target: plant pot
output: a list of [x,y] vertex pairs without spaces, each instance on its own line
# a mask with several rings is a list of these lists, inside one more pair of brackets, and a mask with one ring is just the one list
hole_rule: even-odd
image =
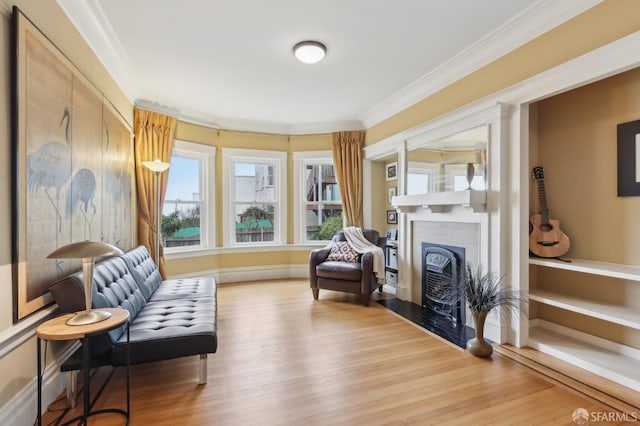
[[466,347],[469,352],[475,356],[480,357],[490,357],[493,351],[492,345],[487,342],[484,338],[484,327],[487,315],[488,315],[489,311],[471,311],[474,319],[476,337],[469,340]]

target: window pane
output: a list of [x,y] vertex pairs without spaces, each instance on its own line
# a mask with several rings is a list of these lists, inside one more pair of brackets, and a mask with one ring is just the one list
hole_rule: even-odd
[[181,157],[174,155],[171,160],[171,167],[169,170],[169,176],[165,198],[166,199],[191,201],[192,200],[201,200],[200,178],[201,168],[201,160],[192,158]]
[[201,218],[200,213],[201,209],[199,203],[188,203],[172,201],[166,201],[163,207],[162,224],[162,232],[163,246],[168,248],[173,247],[200,245],[201,241]]
[[305,201],[305,210],[302,214],[306,232],[306,240],[327,240],[331,239],[337,230],[342,229],[342,213],[341,196],[333,166],[329,164],[307,164],[304,169],[305,189],[306,200]]
[[255,242],[274,242],[274,216],[275,206],[268,204],[257,204],[259,203],[250,204],[236,203],[236,219],[235,223],[236,235],[236,242],[240,243]]
[[276,202],[276,193],[274,173],[275,166],[272,164],[234,163],[235,179],[235,202]]

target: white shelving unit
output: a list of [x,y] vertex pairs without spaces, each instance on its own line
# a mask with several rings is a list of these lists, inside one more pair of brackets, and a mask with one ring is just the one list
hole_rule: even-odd
[[[640,392],[640,350],[623,345],[541,320],[532,320],[529,332],[529,346],[583,368]],[[634,329],[640,330],[640,310],[624,306],[609,304],[552,291],[531,288],[529,294],[530,300]],[[529,258],[529,264],[545,267],[616,278],[640,282],[640,267],[577,259],[566,262],[553,259]]]

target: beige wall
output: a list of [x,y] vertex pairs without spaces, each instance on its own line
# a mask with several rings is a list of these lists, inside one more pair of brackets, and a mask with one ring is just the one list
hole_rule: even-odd
[[[640,197],[617,197],[617,124],[640,119],[640,68],[627,72],[539,102],[532,107],[531,135],[533,165],[544,167],[544,180],[550,217],[560,221],[560,228],[570,237],[571,247],[567,257],[623,264],[640,265]],[[640,309],[640,287],[638,283],[547,268],[537,268],[537,274],[533,282],[534,286],[552,289],[579,296]],[[640,348],[640,332],[546,306],[539,306],[539,316],[563,325]],[[539,197],[536,187],[531,189],[531,213],[538,211]]]
[[[70,60],[113,104],[131,125],[133,121],[133,106],[116,84],[58,6],[55,0],[13,0],[13,2]],[[10,45],[11,35],[11,9],[0,3],[0,31],[2,42],[0,46],[0,83],[1,100],[0,105],[0,156],[2,163],[0,170],[0,201],[3,206],[11,206],[11,176],[12,172],[11,155],[10,112],[11,89],[10,71],[12,66]],[[36,374],[36,361],[35,338],[31,338],[0,359],[0,408],[26,385],[32,382]],[[5,236],[0,244],[0,334],[9,336],[16,329],[13,325],[12,304],[13,298],[11,268],[11,209],[5,207],[0,214],[0,232]],[[65,345],[51,344],[48,351],[49,364]],[[22,324],[29,323],[30,319],[25,319]]]
[[[640,3],[636,0],[608,0],[572,20],[409,108],[367,130],[366,144],[370,145],[396,133],[417,125],[623,36],[640,29]],[[55,0],[12,0],[45,33],[100,91],[105,94],[128,121],[132,124],[132,105],[115,83],[58,6]],[[222,132],[182,122],[178,124],[177,137],[220,147],[227,146],[270,149],[277,147],[286,151],[326,149],[330,146],[328,135],[290,137],[247,134],[239,132]],[[10,98],[10,10],[0,3],[0,33],[4,42],[0,44],[0,75],[2,98],[0,105],[0,150],[3,165],[0,169],[0,199],[6,207],[11,205]],[[0,408],[35,377],[34,339],[31,339],[0,359]],[[11,305],[13,297],[11,286],[11,242],[8,236],[0,244],[0,330],[5,335],[13,333]],[[595,237],[578,235],[588,219],[570,216],[554,198],[560,195],[553,194],[552,206],[563,219],[581,254],[600,253],[591,244],[597,244]],[[227,267],[246,264],[247,255],[224,254],[217,257],[209,257],[169,263],[175,274],[194,268],[210,269],[216,265]],[[638,217],[638,204],[636,199],[612,200],[606,193],[603,205],[610,201],[616,203],[615,223],[629,225],[629,235],[638,235],[637,225],[633,220]],[[377,208],[372,212],[374,227],[385,230],[384,215],[387,194],[375,192],[372,197]],[[268,255],[273,262],[304,264],[308,253],[301,251],[283,251]],[[628,261],[638,258],[637,243],[627,238],[628,249],[624,253],[614,245],[607,243],[614,250],[606,256],[613,260],[624,258]],[[0,229],[5,236],[11,235],[11,211],[5,208],[0,214]],[[594,180],[589,168],[580,166],[573,169],[570,178],[581,175],[597,186],[604,185]],[[373,164],[372,173],[377,187],[383,187],[383,164]],[[250,256],[254,265],[261,265],[265,256]],[[595,217],[607,219],[601,211],[603,206],[597,205]],[[572,132],[573,143],[580,149],[579,143]],[[602,234],[601,230],[589,229],[596,235]],[[635,99],[629,101],[635,104],[640,97],[636,94]],[[620,232],[615,226],[614,235]],[[598,161],[598,169],[604,166]]]
[[640,30],[640,3],[636,0],[606,0],[591,9],[465,77],[388,119],[367,129],[366,145],[371,145],[381,140],[496,92],[509,86],[636,31]]

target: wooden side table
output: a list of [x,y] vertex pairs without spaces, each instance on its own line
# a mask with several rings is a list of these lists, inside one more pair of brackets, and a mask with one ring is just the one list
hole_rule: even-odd
[[[112,314],[110,318],[96,323],[84,325],[67,325],[66,321],[76,314],[67,314],[54,318],[43,323],[36,329],[37,341],[38,406],[37,418],[39,426],[42,424],[42,387],[41,340],[55,341],[82,340],[83,350],[84,396],[83,414],[67,421],[65,425],[80,419],[85,426],[89,416],[107,412],[118,413],[125,416],[128,424],[130,416],[130,347],[129,314],[127,310],[119,308],[101,308],[102,311],[108,311]],[[123,325],[126,324],[127,342],[126,381],[126,410],[111,408],[91,411],[89,384],[90,353],[89,340],[90,336],[107,332]]]

